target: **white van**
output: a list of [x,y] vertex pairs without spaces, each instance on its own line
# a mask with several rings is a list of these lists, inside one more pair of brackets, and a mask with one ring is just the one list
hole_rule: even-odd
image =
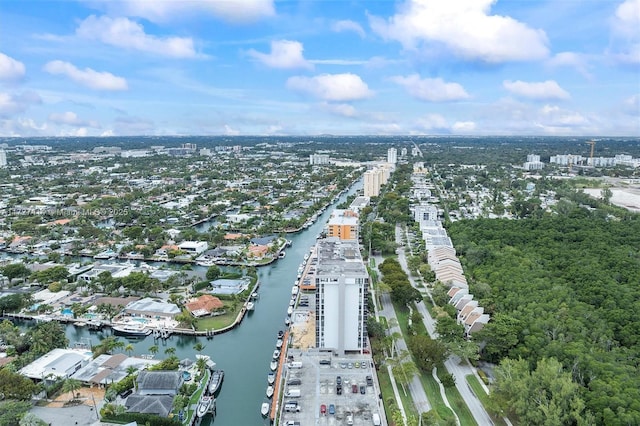
[[300,411],[300,407],[297,402],[293,401],[290,401],[285,403],[284,410],[287,412],[298,412]]
[[372,421],[374,426],[379,426],[381,425],[381,421],[380,416],[378,413],[373,413],[372,416]]
[[297,398],[301,396],[301,391],[299,388],[296,388],[292,389],[288,389],[285,395],[287,397]]
[[303,367],[303,366],[302,362],[298,361],[293,361],[288,364],[288,366],[289,368],[294,369],[299,369]]

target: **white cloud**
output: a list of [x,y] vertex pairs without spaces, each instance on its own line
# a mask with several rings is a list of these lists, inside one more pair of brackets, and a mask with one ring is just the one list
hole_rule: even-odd
[[551,67],[569,67],[573,68],[588,79],[592,79],[592,75],[589,71],[589,64],[587,56],[582,54],[571,52],[562,52],[558,53],[548,60],[546,64]]
[[346,117],[355,117],[357,114],[356,108],[349,104],[339,103],[338,104],[324,103],[323,108],[333,114],[334,114]]
[[401,76],[394,76],[390,80],[404,87],[409,94],[418,99],[431,102],[442,102],[464,100],[470,97],[462,86],[457,83],[448,83],[439,78],[429,78],[421,79],[418,74],[413,74],[405,77]]
[[154,134],[155,129],[154,124],[151,120],[133,116],[119,116],[114,121],[114,135],[145,135]]
[[367,85],[358,75],[349,73],[341,74],[324,74],[311,77],[307,77],[295,76],[288,79],[286,85],[288,89],[303,93],[309,94],[317,98],[327,101],[345,102],[363,99],[371,97],[374,93],[369,89]]
[[636,39],[640,36],[638,33],[638,28],[640,28],[640,0],[626,0],[619,5],[612,20],[613,31],[623,36]]
[[12,58],[0,52],[0,81],[2,80],[9,81],[13,80],[17,80],[21,78],[25,75],[25,67],[23,63]]
[[615,15],[612,17],[611,22],[613,37],[611,51],[613,58],[619,62],[625,64],[640,64],[640,31],[637,29],[640,28],[640,0],[626,0],[619,5],[616,9]]
[[455,133],[471,133],[475,131],[476,129],[476,123],[471,121],[464,121],[460,122],[455,122],[452,127],[452,131]]
[[588,124],[588,120],[578,112],[564,110],[556,106],[546,105],[541,108],[539,112],[545,126],[558,127],[570,127],[583,126]]
[[69,111],[61,113],[53,113],[49,115],[49,121],[58,124],[77,126],[97,128],[101,128],[98,122],[91,120],[83,120],[78,117],[76,113]]
[[42,100],[38,94],[32,91],[28,91],[18,94],[13,94],[0,92],[0,115],[9,115],[23,112],[33,105],[41,104]]
[[124,78],[116,76],[108,72],[99,72],[89,68],[81,70],[70,63],[56,60],[47,63],[44,68],[45,71],[54,75],[62,75],[66,76],[75,82],[89,88],[96,90],[118,91],[127,90],[128,88],[126,80]]
[[354,32],[362,38],[366,37],[365,36],[365,32],[361,25],[354,21],[350,20],[341,20],[333,23],[331,27],[334,32],[347,32],[349,31]]
[[557,82],[550,80],[542,82],[529,82],[504,80],[503,83],[504,88],[513,94],[520,97],[539,100],[564,99],[570,99],[570,94],[560,87]]
[[[112,18],[105,16],[98,17],[91,15],[82,22],[76,30],[76,34],[83,38],[100,41],[106,44],[126,49],[130,49],[175,58],[192,58],[197,57],[192,39],[187,37],[167,37],[161,38],[146,34],[142,25],[126,18]],[[161,3],[172,3],[170,2],[157,2]]]
[[401,6],[398,13],[387,20],[373,16],[369,17],[371,28],[384,38],[399,41],[405,49],[414,49],[423,47],[427,50],[444,47],[444,51],[449,52],[466,59],[495,63],[543,59],[549,54],[548,40],[544,31],[533,29],[509,16],[489,15],[491,7],[496,0],[457,0],[453,1],[433,0],[409,0]]
[[230,126],[227,124],[225,124],[223,133],[226,135],[231,136],[236,136],[240,134],[240,131],[236,129],[234,129]]
[[256,51],[252,49],[247,52],[250,56],[258,60],[265,65],[272,68],[287,69],[303,68],[312,69],[313,65],[303,58],[303,44],[297,41],[283,40],[271,41],[271,52],[267,54]]
[[141,17],[154,22],[168,22],[185,16],[202,15],[211,15],[230,22],[241,23],[254,21],[264,18],[275,16],[274,0],[244,0],[240,1],[220,0],[176,1],[148,0],[124,0],[115,2],[107,0],[102,3],[115,14]]

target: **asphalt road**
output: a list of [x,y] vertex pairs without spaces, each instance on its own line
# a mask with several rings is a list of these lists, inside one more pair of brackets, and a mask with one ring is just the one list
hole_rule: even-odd
[[[466,360],[460,365],[460,358],[452,355],[445,362],[445,366],[448,372],[455,377],[455,385],[467,405],[478,425],[492,425],[493,423],[481,402],[471,390],[466,380],[466,376],[472,374],[477,374]],[[423,302],[419,302],[416,307],[422,316],[424,324],[431,338],[435,340],[438,336],[435,330],[435,321],[431,316]],[[398,250],[398,260],[400,264],[409,277],[409,280],[412,286],[417,287],[415,282],[411,276],[407,265],[404,247],[400,246]],[[401,243],[401,229],[398,225],[396,228],[396,242]]]

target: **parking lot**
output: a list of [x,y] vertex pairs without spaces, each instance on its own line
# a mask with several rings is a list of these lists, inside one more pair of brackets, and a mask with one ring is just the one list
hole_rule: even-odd
[[[300,351],[293,349],[288,352],[293,355],[293,363],[286,367],[285,381],[282,407],[281,424],[298,421],[302,425],[341,425],[345,424],[362,425],[373,425],[372,416],[376,413],[383,417],[379,392],[373,372],[370,355],[351,355],[337,357],[328,352],[320,352],[316,350]],[[290,411],[284,410],[287,406]]]

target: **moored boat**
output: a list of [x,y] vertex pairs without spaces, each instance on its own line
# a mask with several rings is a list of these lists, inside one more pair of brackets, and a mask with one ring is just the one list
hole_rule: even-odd
[[224,377],[224,370],[213,370],[212,373],[211,379],[209,383],[208,392],[211,395],[216,395],[219,393]]
[[269,371],[267,381],[268,379],[268,384],[271,385],[275,382],[276,374],[274,372],[270,372]]
[[250,311],[254,310],[255,305],[254,302],[250,301],[248,303],[247,301],[246,308],[249,312]]
[[144,324],[140,323],[129,323],[125,324],[118,324],[112,325],[113,332],[115,335],[128,336],[147,336],[151,334],[152,330],[147,328]]
[[277,370],[278,366],[278,364],[276,360],[272,360],[270,364],[270,369],[273,371]]
[[283,344],[283,340],[282,339],[278,339],[276,343],[276,348],[279,349],[281,348]]
[[273,359],[275,360],[279,358],[280,354],[280,350],[276,349],[275,351],[274,349],[273,355]]
[[200,400],[196,410],[196,416],[199,417],[204,417],[207,413],[212,408],[212,404],[214,404],[214,398],[210,396],[203,396]]
[[268,415],[270,409],[270,405],[268,402],[264,402],[261,406],[261,414],[264,418],[265,417]]
[[269,398],[271,398],[273,396],[274,392],[274,387],[270,385],[267,388],[266,392],[266,396]]

